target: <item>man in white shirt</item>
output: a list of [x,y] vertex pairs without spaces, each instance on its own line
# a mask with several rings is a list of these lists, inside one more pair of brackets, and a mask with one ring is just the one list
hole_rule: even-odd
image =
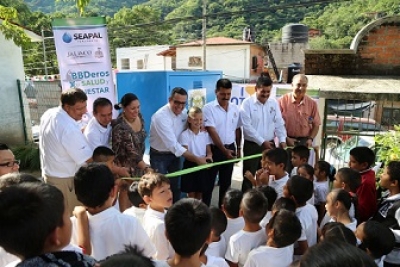
[[[19,168],[19,160],[15,160],[15,157],[13,153],[6,144],[2,143],[0,143],[0,176],[4,175],[9,173],[18,172]],[[0,266],[5,266],[9,263],[15,261],[17,261],[19,258],[14,255],[7,253],[1,246],[0,248]]]
[[80,166],[87,162],[91,162],[92,151],[83,134],[78,123],[87,111],[87,95],[80,89],[70,89],[63,92],[61,96],[61,106],[49,109],[41,116],[39,145],[42,170],[42,175],[46,183],[53,185],[60,189],[64,195],[66,208],[72,213],[74,207],[80,204],[75,196],[73,178]]
[[100,146],[105,146],[109,147],[109,140],[111,129],[112,111],[113,107],[111,102],[108,98],[98,97],[93,103],[93,116],[90,120],[84,131],[84,134],[92,150]]
[[[270,78],[262,76],[257,80],[256,87],[256,93],[243,101],[240,110],[240,114],[243,124],[244,145],[243,146],[243,155],[246,156],[262,153],[263,150],[270,149],[275,147],[275,142],[274,138],[277,137],[282,148],[286,148],[286,137],[287,137],[284,120],[283,119],[278,102],[274,98],[270,98],[270,94],[272,89],[272,82]],[[243,161],[243,177],[246,171],[250,171],[254,176],[256,171],[260,168],[260,158],[251,159]],[[247,179],[243,179],[242,187],[242,191],[245,192],[252,187],[251,181]]]
[[[240,153],[240,149],[235,143],[240,145],[241,137],[241,123],[238,106],[234,105],[230,105],[230,101],[232,89],[232,84],[230,80],[226,79],[220,79],[217,81],[215,91],[217,99],[207,104],[203,108],[203,113],[205,126],[213,142],[212,148],[213,160],[215,162],[219,162],[229,160],[234,158]],[[231,184],[233,168],[233,163],[216,166],[210,169],[210,179],[206,183],[205,190],[203,193],[203,202],[210,206],[212,194],[217,173],[219,176],[219,198],[218,207],[221,207],[222,201],[226,192]]]
[[19,171],[19,166],[20,162],[19,160],[15,160],[15,157],[13,153],[6,144],[2,143],[0,143],[0,176],[2,175]]
[[[178,141],[180,135],[186,127],[187,119],[187,114],[185,108],[188,96],[186,90],[180,87],[175,87],[171,93],[168,104],[160,108],[151,118],[150,133],[150,163],[153,169],[162,174],[172,173],[181,169],[181,155],[190,161],[195,162],[199,165],[206,164],[206,157],[198,157],[194,155],[181,145]],[[180,177],[172,177],[170,180],[170,184],[173,195],[173,201],[175,202],[180,199]]]

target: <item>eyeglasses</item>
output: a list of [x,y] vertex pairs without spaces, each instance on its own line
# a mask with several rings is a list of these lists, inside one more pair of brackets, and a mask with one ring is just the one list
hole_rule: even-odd
[[182,102],[175,100],[173,100],[173,103],[176,105],[180,105],[184,106],[188,103],[186,102]]
[[2,163],[1,162],[0,167],[14,167],[16,165],[20,165],[20,160],[15,160],[13,161]]

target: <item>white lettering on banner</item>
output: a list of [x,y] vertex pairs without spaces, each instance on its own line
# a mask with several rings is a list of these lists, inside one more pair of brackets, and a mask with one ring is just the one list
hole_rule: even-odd
[[[91,18],[53,19],[53,29],[62,86],[64,91],[70,88],[79,88],[85,91],[88,96],[87,106],[89,115],[92,111],[93,101],[99,97],[107,97],[113,104],[116,102],[115,97],[114,86],[109,49],[108,38],[105,18],[97,17]],[[117,113],[112,114],[116,117]]]

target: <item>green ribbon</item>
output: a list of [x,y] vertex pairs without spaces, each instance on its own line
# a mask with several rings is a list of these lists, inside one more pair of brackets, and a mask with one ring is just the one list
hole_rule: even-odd
[[[165,174],[166,178],[171,178],[199,171],[205,169],[211,168],[212,167],[226,164],[230,163],[234,163],[238,162],[242,160],[247,160],[257,158],[262,156],[262,153],[258,154],[256,154],[238,158],[228,160],[219,162],[208,163],[208,164],[196,166],[194,167],[181,170],[171,173]],[[140,177],[124,177],[120,179],[127,180],[137,181],[140,180]],[[292,147],[286,147],[286,149],[290,148],[294,148]],[[314,148],[309,148],[310,150]]]
[[[215,162],[197,166],[194,167],[181,170],[171,173],[165,174],[166,178],[171,178],[191,173],[210,168],[216,166],[222,165],[230,163],[234,163],[238,162],[242,160],[247,160],[257,158],[262,156],[261,152],[260,154],[256,154],[239,158],[232,159],[224,161],[219,162]],[[120,179],[127,180],[136,181],[140,180],[140,177],[124,177]]]
[[166,174],[165,176],[169,178],[183,175],[209,168],[216,166],[222,165],[230,163],[235,163],[242,160],[245,160],[257,158],[262,156],[262,154],[256,154],[248,156],[239,158],[237,158],[219,162],[204,164],[206,165],[201,165],[190,168],[185,169],[171,173]]

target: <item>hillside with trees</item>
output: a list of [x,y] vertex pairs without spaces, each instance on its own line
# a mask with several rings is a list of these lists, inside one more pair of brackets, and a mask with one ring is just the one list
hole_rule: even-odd
[[[241,39],[244,27],[251,27],[255,42],[262,44],[269,42],[280,41],[282,27],[289,23],[303,23],[322,32],[322,36],[310,40],[310,48],[348,48],[354,36],[364,25],[373,20],[377,14],[386,15],[400,14],[400,7],[397,0],[343,0],[339,1],[309,0],[300,1],[296,0],[207,0],[207,37],[223,36]],[[91,0],[85,10],[84,16],[107,16],[111,52],[114,59],[116,47],[122,47],[161,44],[177,44],[200,39],[202,35],[202,0]],[[78,17],[75,0],[0,0],[0,6],[13,7],[17,10],[18,16],[14,21],[34,31],[39,34],[43,33],[46,38],[43,44],[34,44],[24,50],[24,59],[27,74],[44,74],[44,49],[46,54],[49,73],[58,73],[54,43],[52,39],[51,24],[51,18]]]

